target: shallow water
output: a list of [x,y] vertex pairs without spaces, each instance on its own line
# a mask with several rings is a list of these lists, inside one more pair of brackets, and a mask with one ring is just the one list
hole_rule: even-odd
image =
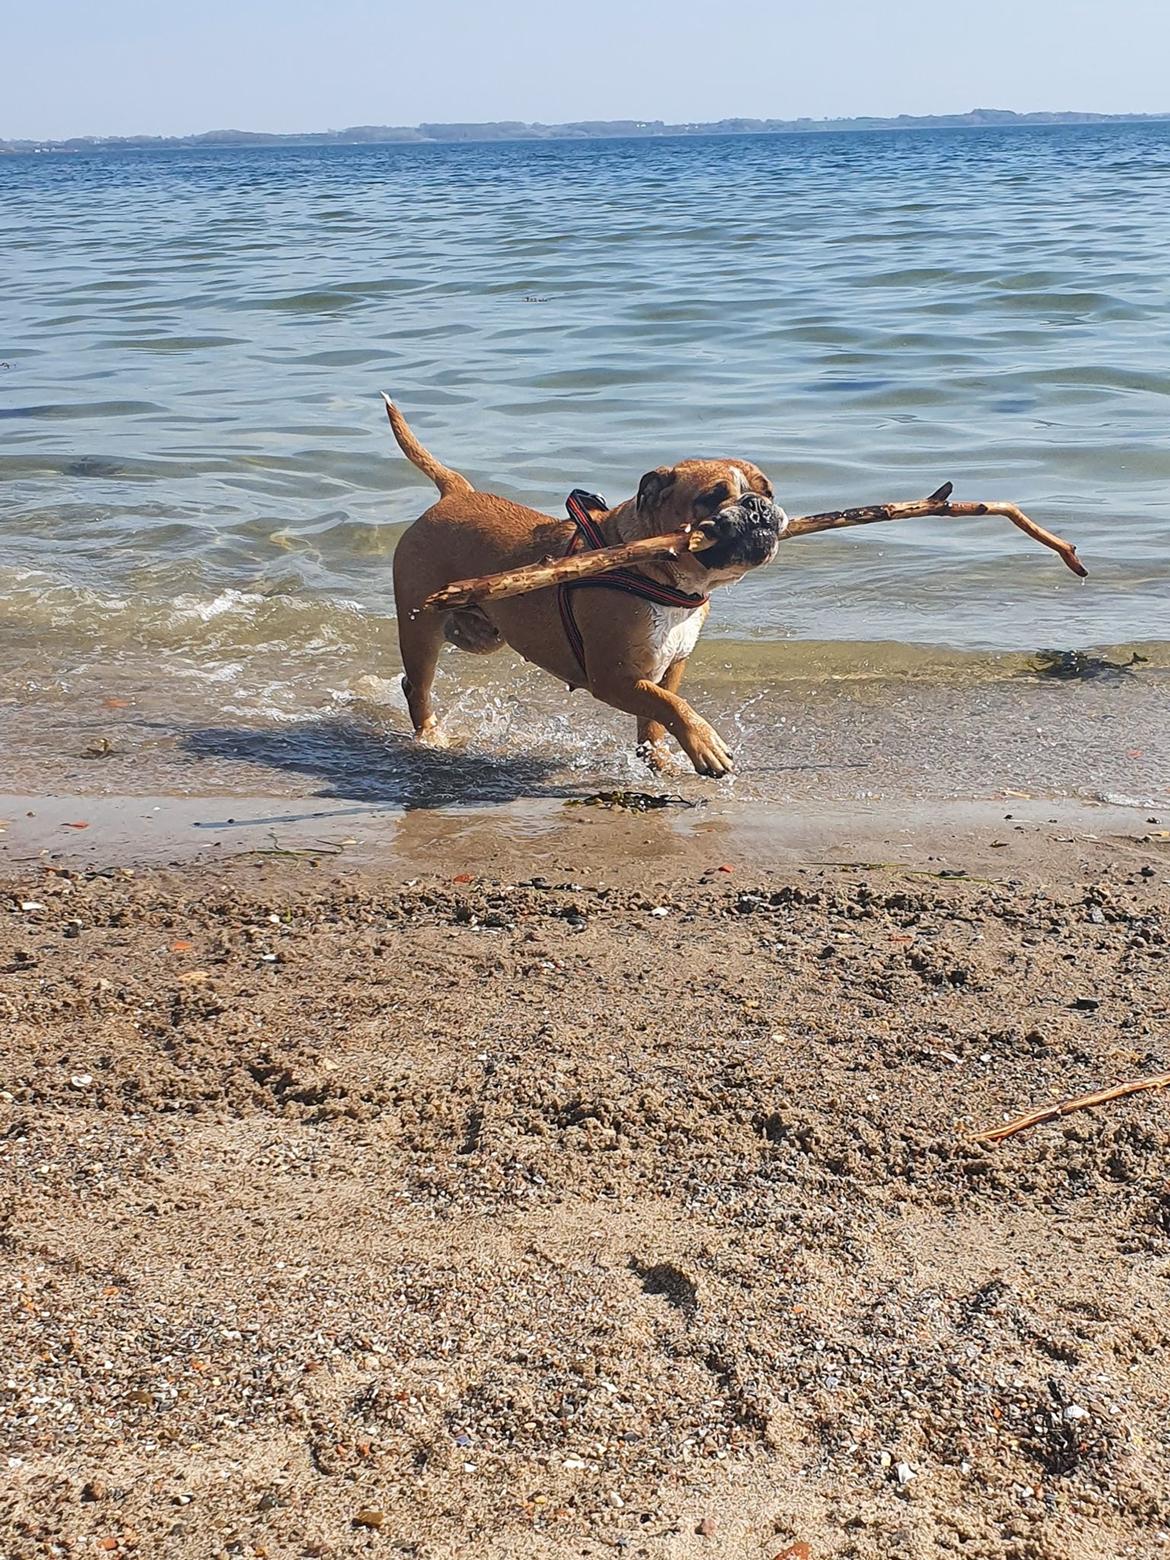
[[[392,446],[376,391],[392,388],[427,443],[482,485],[559,512],[567,489],[583,484],[618,499],[648,467],[694,453],[736,453],[761,462],[790,512],[924,493],[949,477],[961,498],[1007,496],[1078,544],[1092,575],[1083,585],[1002,521],[921,522],[791,543],[772,567],[718,598],[698,674],[725,727],[743,736],[762,794],[787,794],[779,718],[816,723],[819,691],[865,684],[872,707],[901,706],[908,785],[918,749],[942,786],[987,783],[1014,763],[946,769],[945,742],[929,757],[953,686],[975,711],[998,688],[1018,712],[1037,649],[1106,646],[1119,664],[1139,645],[1148,661],[1102,681],[1034,684],[1060,705],[1065,759],[1050,765],[1042,743],[1032,779],[1155,795],[1166,782],[1158,714],[1170,637],[1170,125],[877,135],[149,153],[0,158],[0,525],[0,657],[6,669],[0,737],[14,770],[78,750],[77,730],[134,717],[154,735],[132,745],[136,767],[171,785],[191,730],[303,733],[336,719],[400,730],[389,563],[395,539],[429,495]],[[490,758],[519,746],[586,774],[622,772],[625,737],[606,715],[508,662],[447,662],[444,690],[457,733]],[[1133,707],[1142,738],[1113,744],[1116,772],[1103,776],[1101,713]],[[983,752],[1004,746],[1001,730],[983,730]]]

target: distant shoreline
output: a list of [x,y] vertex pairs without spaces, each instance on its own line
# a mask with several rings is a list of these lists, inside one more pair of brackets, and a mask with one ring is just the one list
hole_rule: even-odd
[[926,129],[1013,128],[1170,122],[1170,112],[1151,114],[1099,114],[1074,112],[1022,113],[1006,110],[976,109],[962,114],[944,115],[781,120],[727,119],[709,123],[673,123],[639,120],[589,121],[552,125],[506,121],[475,123],[424,123],[414,127],[358,126],[340,130],[283,134],[220,129],[186,136],[84,136],[56,140],[0,139],[0,154],[73,153],[97,150],[183,150],[209,147],[318,146],[347,146],[397,144],[457,144],[502,141],[534,141],[723,136],[863,133]]

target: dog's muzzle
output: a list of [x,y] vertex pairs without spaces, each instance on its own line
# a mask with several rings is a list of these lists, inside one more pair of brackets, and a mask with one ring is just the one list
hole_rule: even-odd
[[698,528],[715,538],[715,544],[696,553],[695,557],[709,570],[732,568],[752,569],[767,563],[774,557],[780,539],[789,524],[784,510],[762,495],[748,493],[736,503],[726,506]]

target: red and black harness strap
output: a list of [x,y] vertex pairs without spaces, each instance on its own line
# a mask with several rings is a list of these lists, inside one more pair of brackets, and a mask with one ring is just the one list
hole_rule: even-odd
[[[594,577],[560,584],[557,591],[558,606],[565,632],[574,655],[584,673],[586,669],[583,640],[572,608],[571,593],[577,589],[598,588],[617,590],[662,605],[693,609],[705,604],[709,598],[703,594],[689,594],[659,583],[629,569],[618,569]],[[608,545],[599,527],[593,519],[590,511],[604,511],[608,508],[603,499],[576,488],[566,500],[566,509],[577,529],[567,550],[567,556],[581,549],[599,550]]]

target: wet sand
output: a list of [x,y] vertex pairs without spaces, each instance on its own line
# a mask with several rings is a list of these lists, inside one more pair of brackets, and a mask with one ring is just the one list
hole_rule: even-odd
[[106,868],[285,859],[290,852],[307,861],[389,874],[487,872],[514,879],[554,867],[603,875],[610,881],[653,880],[676,871],[701,872],[709,862],[728,858],[775,868],[884,862],[913,869],[1010,872],[1033,878],[1106,868],[1124,851],[1158,849],[1158,828],[1170,822],[1170,811],[1005,793],[988,799],[875,799],[765,807],[730,800],[722,787],[683,779],[677,792],[645,775],[656,790],[578,788],[566,797],[525,799],[505,804],[413,807],[318,795],[0,794],[0,868],[15,872],[37,866]]
[[582,805],[293,819],[286,802],[200,799],[104,801],[5,799],[0,912],[0,1255],[6,1292],[0,1413],[8,1476],[0,1497],[0,1549],[6,1555],[270,1556],[803,1556],[1076,1560],[1164,1554],[1170,1520],[1168,1095],[1134,1097],[983,1148],[971,1134],[1033,1105],[1170,1067],[1167,817],[1022,800],[753,817],[726,805],[635,814]]
[[[579,692],[569,697],[554,680],[510,654],[474,658],[453,651],[441,661],[435,697],[453,747],[438,756],[412,742],[393,645],[381,642],[298,651],[276,636],[245,654],[232,639],[183,655],[162,647],[135,670],[92,651],[40,640],[40,624],[9,626],[14,675],[0,695],[0,785],[30,794],[276,797],[344,808],[349,804],[419,811],[536,800],[557,802],[598,789],[652,784],[633,752],[633,720]],[[722,640],[712,636],[700,643],[684,692],[737,755],[735,776],[713,790],[684,763],[661,783],[692,801],[725,799],[785,811],[881,803],[908,797],[947,802],[1009,792],[1167,806],[1170,759],[1170,645],[1149,642],[1091,653],[959,654],[935,647]]]

